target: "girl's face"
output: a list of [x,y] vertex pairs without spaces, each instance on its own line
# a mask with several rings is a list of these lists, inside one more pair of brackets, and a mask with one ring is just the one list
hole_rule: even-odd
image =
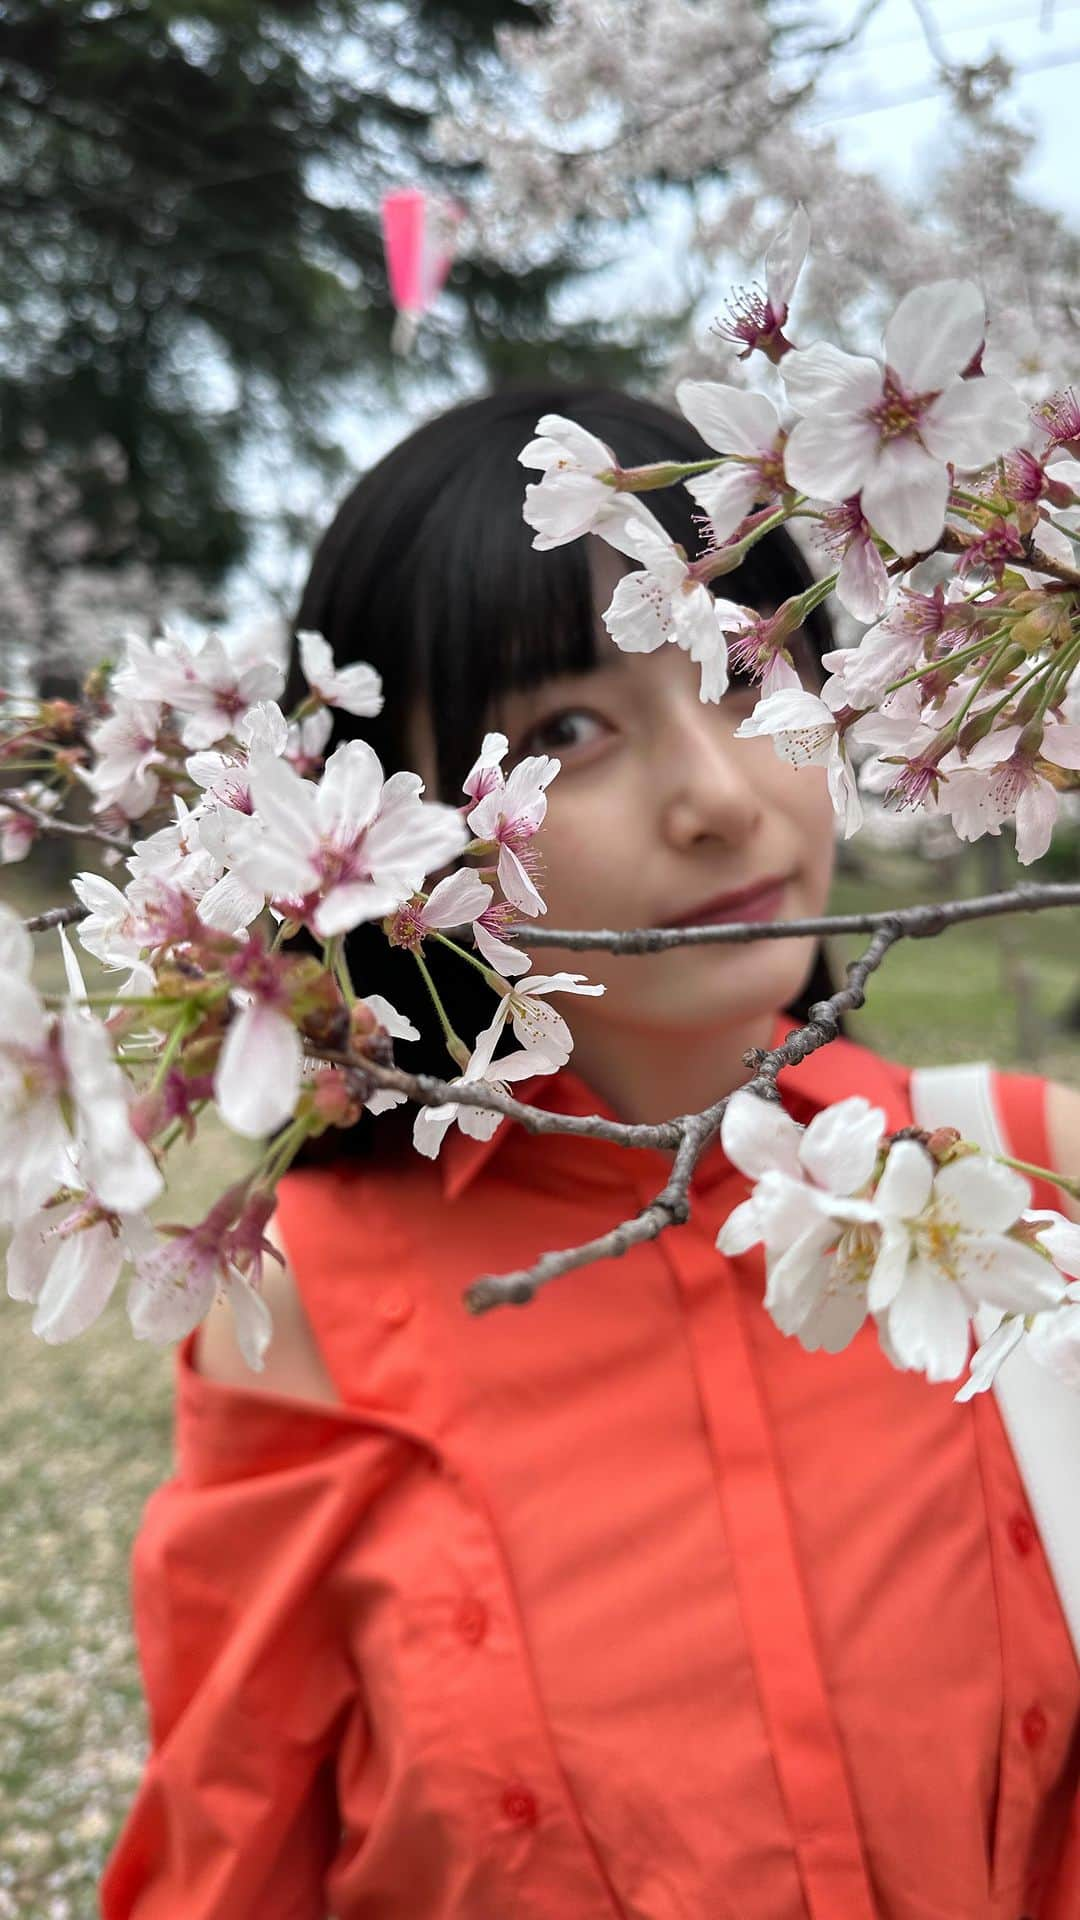
[[[755,706],[758,689],[736,687],[717,705],[699,701],[699,669],[678,646],[666,645],[649,655],[623,654],[609,641],[595,670],[503,696],[487,721],[510,738],[507,762],[536,752],[558,756],[562,769],[548,789],[547,816],[536,844],[542,859],[540,886],[549,908],[542,924],[569,929],[618,929],[697,921],[696,910],[726,894],[776,881],[776,891],[763,913],[771,919],[819,915],[825,908],[833,865],[834,818],[823,768],[794,768],[777,756],[770,739],[734,739],[734,730]],[[547,948],[533,951],[536,971],[578,970],[607,987],[604,996],[575,999],[569,1013],[574,1030],[687,1033],[721,1029],[782,1008],[797,995],[811,967],[816,941],[806,937],[735,945],[701,944],[638,957]],[[628,564],[615,550],[589,535],[599,616]],[[753,917],[732,908],[729,919]]]

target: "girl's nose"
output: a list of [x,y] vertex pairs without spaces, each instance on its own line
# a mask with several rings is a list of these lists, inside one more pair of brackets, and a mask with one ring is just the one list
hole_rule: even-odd
[[747,742],[735,740],[717,705],[701,703],[693,693],[675,704],[660,741],[659,789],[664,833],[672,847],[682,850],[705,838],[715,838],[735,847],[755,834],[763,814],[763,801],[753,776],[754,755]]

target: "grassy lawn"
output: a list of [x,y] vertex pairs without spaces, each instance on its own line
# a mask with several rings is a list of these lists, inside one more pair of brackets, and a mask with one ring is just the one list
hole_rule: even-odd
[[[0,1405],[0,1663],[7,1680],[0,1698],[0,1920],[91,1920],[102,1863],[138,1780],[144,1753],[144,1720],[128,1614],[127,1559],[144,1500],[170,1469],[171,1356],[132,1339],[120,1297],[91,1333],[72,1345],[49,1348],[30,1335],[30,1310],[1,1299],[5,1389]],[[1080,1085],[1080,1033],[1066,1034],[1058,1019],[1077,989],[1077,915],[1057,912],[962,927],[928,943],[904,943],[888,957],[850,1031],[892,1057],[917,1062],[990,1057],[1002,1064],[1038,1064],[1041,1070]],[[890,857],[870,880],[844,877],[838,882],[834,907],[852,911],[943,896],[950,878],[932,865]],[[194,1218],[202,1197],[240,1171],[247,1148],[209,1131],[200,1150],[181,1167],[168,1206],[169,1218]],[[4,898],[26,913],[35,907],[27,876],[9,869],[2,875]],[[54,938],[42,954],[42,981],[60,984]],[[836,943],[837,970],[866,944],[857,936]],[[959,891],[984,891],[972,878]]]

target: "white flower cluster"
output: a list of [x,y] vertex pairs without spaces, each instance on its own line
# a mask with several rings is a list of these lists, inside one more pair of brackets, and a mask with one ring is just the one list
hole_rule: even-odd
[[988,1388],[1002,1362],[1023,1338],[1036,1359],[1074,1384],[1080,1383],[1080,1228],[1058,1213],[1032,1211],[1030,1183],[1012,1167],[961,1142],[956,1134],[887,1137],[884,1112],[858,1096],[828,1107],[802,1129],[777,1105],[742,1090],[731,1097],[722,1120],[721,1141],[729,1160],[754,1183],[749,1198],[731,1212],[717,1238],[718,1249],[733,1257],[761,1243],[767,1271],[765,1305],[781,1332],[795,1335],[808,1350],[842,1351],[870,1314],[889,1360],[937,1382],[956,1379],[968,1368],[974,1317],[981,1307],[995,1310],[1001,1325],[975,1354],[958,1400]]
[[[471,1046],[452,1040],[461,1083],[499,1086],[554,1070],[569,1058],[573,1038],[548,996],[603,991],[577,974],[529,975],[527,959],[502,936],[514,920],[546,911],[535,844],[559,761],[533,756],[505,772],[506,736],[487,734],[458,807],[427,801],[417,773],[385,773],[369,743],[349,738],[325,759],[333,707],[371,717],[383,704],[379,676],[363,662],[339,670],[321,635],[301,633],[298,651],[309,690],[290,722],[277,703],[284,675],[260,645],[231,649],[215,634],[194,645],[168,632],[152,645],[133,635],[109,682],[107,712],[89,728],[89,760],[76,767],[105,826],[116,831],[171,803],[172,820],[133,843],[124,885],[88,870],[72,883],[85,913],[76,930],[81,944],[104,968],[124,974],[105,1021],[95,1014],[73,951],[62,933],[69,991],[61,1007],[49,1006],[31,983],[32,938],[11,912],[0,912],[0,1228],[9,1228],[8,1293],[34,1304],[34,1331],[54,1342],[80,1334],[104,1308],[126,1263],[134,1270],[127,1305],[136,1335],[160,1342],[182,1338],[224,1291],[249,1365],[259,1368],[272,1329],[259,1288],[275,1179],[309,1132],[400,1104],[401,1091],[364,1085],[320,1056],[348,1044],[385,1060],[379,1041],[421,1037],[395,1007],[350,979],[341,938],[362,923],[381,922],[389,941],[422,957],[423,942],[468,927],[496,1001],[494,1016]],[[276,1134],[249,1179],[228,1190],[192,1229],[155,1231],[145,1210],[164,1190],[160,1164],[169,1145],[211,1103],[231,1129],[257,1141]],[[414,1139],[421,1153],[436,1155],[450,1122],[485,1137],[500,1116],[455,1102],[417,1112]],[[322,945],[324,965],[281,946],[285,934],[303,927]],[[26,817],[13,812],[3,828],[8,859],[24,854]],[[457,867],[425,892],[427,876],[457,862],[468,848],[490,868]],[[521,1046],[497,1061],[494,1052],[508,1022]],[[48,787],[33,796],[45,814],[60,798]]]
[[[712,470],[692,475],[670,466],[706,514],[712,546],[694,559],[673,541],[639,496],[660,473],[620,467],[615,451],[567,418],[546,414],[519,459],[543,477],[526,489],[524,515],[541,550],[593,532],[641,564],[621,579],[603,619],[613,640],[624,651],[648,652],[672,640],[701,665],[701,700],[719,701],[728,687],[732,661],[761,686],[762,698],[737,732],[772,737],[776,751],[794,764],[825,764],[836,812],[850,836],[864,816],[850,750],[854,742],[867,754],[866,789],[949,818],[962,838],[973,839],[1015,820],[1018,855],[1027,864],[1046,851],[1064,794],[1080,781],[1080,402],[1070,389],[1029,413],[1007,381],[982,369],[986,324],[982,295],[970,281],[946,280],[907,293],[885,329],[882,360],[849,354],[825,341],[795,350],[783,331],[810,238],[802,208],[768,250],[765,291],[743,301],[734,324],[748,354],[758,350],[778,366],[790,423],[767,396],[708,381],[681,381],[677,404],[719,458]],[[768,618],[713,594],[710,582],[733,569],[752,541],[795,515],[816,517],[839,561],[836,573]],[[827,654],[828,676],[820,690],[803,687],[787,642],[830,588],[854,617],[873,624],[859,645]],[[923,565],[952,555],[949,584],[927,591]]]

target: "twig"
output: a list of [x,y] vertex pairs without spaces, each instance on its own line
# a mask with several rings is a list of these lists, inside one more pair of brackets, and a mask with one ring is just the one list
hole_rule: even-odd
[[[689,1218],[689,1184],[699,1159],[719,1129],[731,1095],[727,1093],[703,1113],[682,1116],[673,1123],[683,1133],[672,1174],[662,1191],[637,1215],[581,1247],[546,1253],[530,1268],[498,1276],[483,1276],[467,1289],[463,1298],[470,1312],[480,1314],[502,1304],[526,1304],[544,1283],[599,1258],[617,1257]],[[744,1058],[757,1069],[741,1090],[776,1099],[776,1079],[783,1066],[794,1066],[837,1036],[841,1014],[864,1004],[866,978],[880,965],[889,949],[903,937],[903,930],[895,925],[879,927],[863,956],[848,965],[848,984],[811,1008],[809,1022],[791,1032],[777,1049],[755,1050]]]
[[646,953],[679,946],[703,944],[732,944],[805,935],[869,932],[896,924],[905,937],[918,938],[933,936],[954,924],[1019,911],[1036,911],[1058,906],[1080,906],[1080,884],[1022,882],[1011,889],[966,900],[920,904],[897,909],[770,922],[726,923],[712,926],[618,930],[570,931],[537,926],[533,921],[521,921],[510,928],[505,936],[538,948],[553,946],[578,951],[603,950],[618,954]]
[[78,922],[89,914],[89,909],[81,904],[72,904],[51,909],[24,919],[22,923],[26,930],[32,932],[43,932]]
[[96,827],[69,822],[55,818],[27,801],[6,790],[0,790],[0,805],[29,819],[43,832],[78,838],[87,838],[124,853],[132,852],[132,843],[128,840]]

